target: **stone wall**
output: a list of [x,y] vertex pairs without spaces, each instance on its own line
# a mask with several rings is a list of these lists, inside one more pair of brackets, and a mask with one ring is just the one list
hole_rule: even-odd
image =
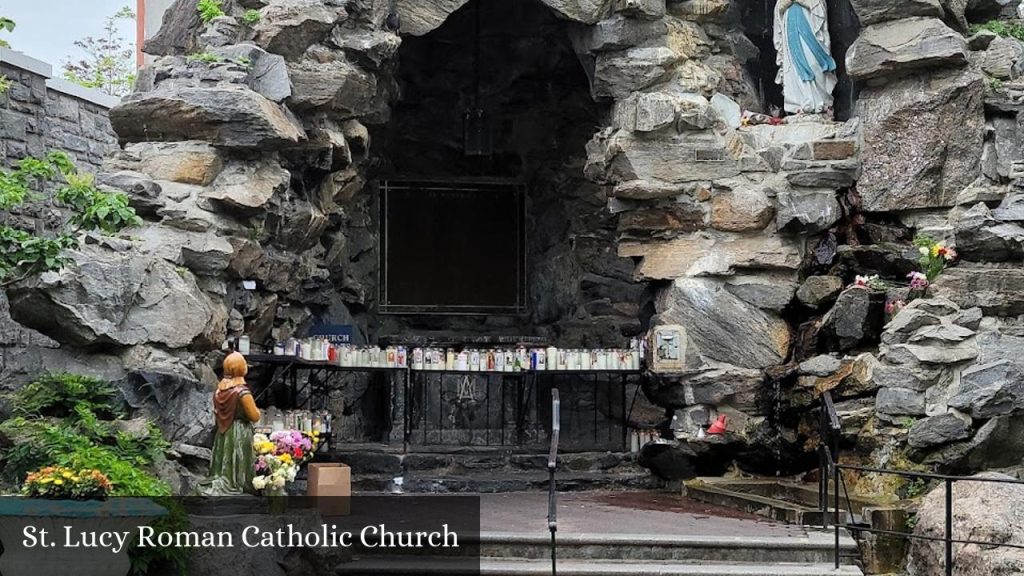
[[100,92],[83,88],[58,79],[54,79],[51,66],[8,49],[0,49],[0,74],[5,76],[13,83],[6,95],[0,97],[0,164],[7,165],[26,156],[40,156],[50,150],[63,149],[82,169],[94,172],[98,170],[105,157],[117,148],[117,141],[107,115],[110,108],[117,104],[118,100]]
[[[0,96],[0,165],[6,167],[25,156],[41,156],[52,150],[64,150],[82,170],[97,173],[106,156],[118,148],[116,138],[108,118],[108,112],[119,100],[98,91],[88,89],[54,78],[50,65],[9,49],[0,48],[0,73],[12,83],[6,94]],[[0,387],[5,388],[25,377],[46,367],[57,369],[65,367],[88,371],[99,369],[100,360],[93,369],[57,352],[58,343],[45,336],[12,321],[7,311],[7,297],[0,295]]]

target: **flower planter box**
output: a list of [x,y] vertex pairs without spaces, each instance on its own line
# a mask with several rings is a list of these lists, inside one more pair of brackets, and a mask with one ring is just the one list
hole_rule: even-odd
[[[128,573],[130,566],[128,551],[138,532],[139,528],[168,513],[165,509],[145,498],[115,498],[105,501],[46,500],[15,497],[0,498],[0,538],[4,551],[0,558],[0,573],[4,576],[42,576],[48,574],[72,574],[76,576],[122,576]],[[82,534],[127,533],[128,537],[123,547],[115,552],[109,547],[83,547]],[[27,546],[25,531],[26,527],[34,527],[37,540],[40,530],[46,530],[46,548],[38,539],[35,546]]]

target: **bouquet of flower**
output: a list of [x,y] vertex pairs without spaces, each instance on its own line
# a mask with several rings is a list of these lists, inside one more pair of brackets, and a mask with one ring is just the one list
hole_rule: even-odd
[[854,286],[876,290],[884,291],[888,288],[888,284],[877,275],[864,276],[860,275],[855,277]]
[[269,437],[269,441],[275,445],[275,454],[288,454],[300,466],[310,460],[313,456],[316,450],[318,443],[318,436],[315,432],[311,434],[294,430],[286,430],[272,433]]
[[317,433],[310,434],[294,430],[272,432],[270,435],[256,434],[253,443],[255,454],[255,474],[252,486],[257,490],[272,494],[281,494],[288,483],[293,482],[301,466],[312,458],[319,442]]
[[32,497],[55,499],[90,500],[106,500],[112,486],[109,478],[98,470],[83,470],[77,471],[63,467],[50,466],[41,469],[27,475],[26,479],[22,487],[22,493],[27,496]]
[[264,491],[269,494],[282,494],[287,484],[295,480],[299,467],[290,454],[286,453],[278,453],[277,445],[264,434],[255,434],[253,443],[255,454],[253,486],[257,491]]
[[942,243],[938,242],[927,236],[919,236],[914,239],[914,244],[918,249],[921,255],[919,259],[919,263],[923,271],[923,275],[928,283],[933,282],[944,270],[948,263],[953,262],[957,257],[956,251],[946,246]]

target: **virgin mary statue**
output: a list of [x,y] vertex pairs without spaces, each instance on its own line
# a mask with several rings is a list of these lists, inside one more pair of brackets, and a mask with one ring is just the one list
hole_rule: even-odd
[[829,51],[830,35],[828,30],[826,0],[778,0],[774,17],[774,44],[777,50],[777,60],[780,67],[776,82],[782,85],[786,112],[794,114],[819,114],[829,112],[833,106],[833,91],[836,85],[836,63]]

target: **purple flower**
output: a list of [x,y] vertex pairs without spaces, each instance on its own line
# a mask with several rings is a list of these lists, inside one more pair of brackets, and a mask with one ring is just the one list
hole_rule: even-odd
[[928,288],[929,284],[926,276],[919,272],[910,272],[907,277],[910,281],[910,288],[913,290],[924,290]]

